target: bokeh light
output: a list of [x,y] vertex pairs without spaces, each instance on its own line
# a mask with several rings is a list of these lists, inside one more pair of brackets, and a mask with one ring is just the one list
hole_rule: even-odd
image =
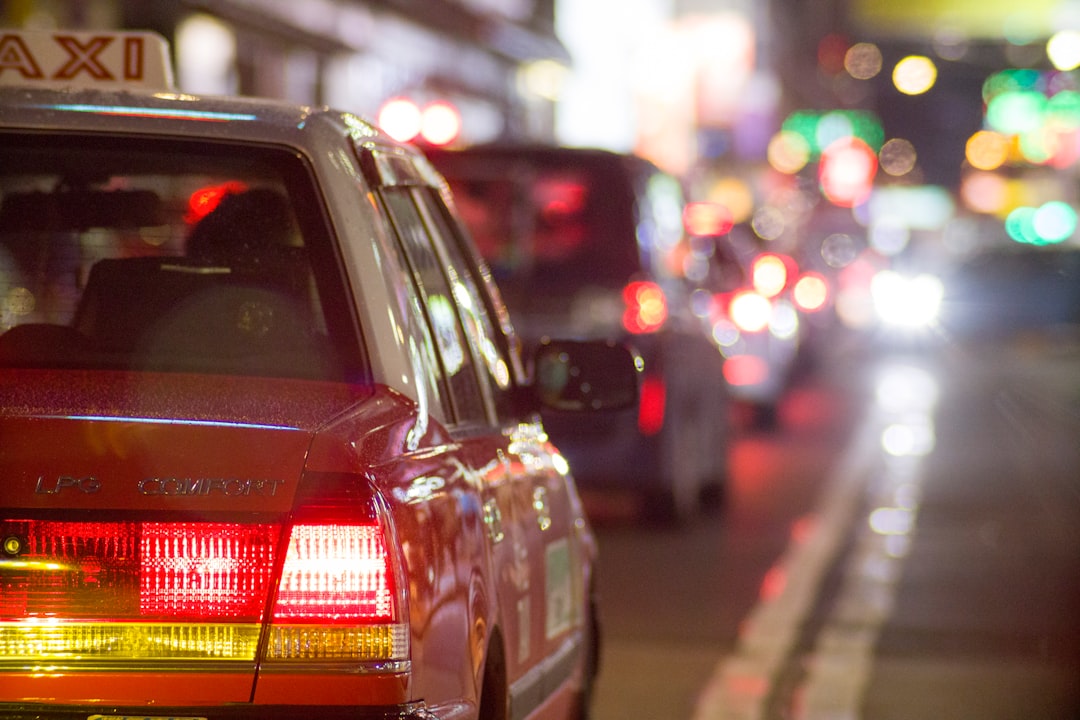
[[856,44],[849,48],[844,58],[844,67],[851,76],[857,79],[870,79],[878,75],[882,69],[883,59],[880,49],[873,43],[864,42]]
[[774,297],[780,294],[787,286],[789,279],[789,269],[784,257],[771,253],[765,253],[756,258],[752,266],[752,283],[756,291],[766,297]]
[[1058,128],[1072,130],[1080,128],[1080,92],[1073,90],[1061,90],[1049,98],[1046,107],[1046,117],[1048,122]]
[[739,223],[744,222],[753,214],[755,202],[753,190],[747,181],[734,175],[728,175],[718,179],[712,183],[708,190],[707,199],[712,202],[721,204],[727,208],[731,215],[732,223]]
[[879,153],[879,158],[881,169],[888,174],[895,177],[904,176],[913,170],[917,161],[917,153],[911,142],[901,138],[893,138],[886,142]]
[[1033,227],[1037,236],[1045,243],[1059,243],[1071,237],[1077,228],[1077,213],[1069,204],[1059,201],[1052,201],[1044,204],[1035,211],[1033,218]]
[[422,114],[417,104],[411,100],[404,98],[396,98],[385,102],[378,114],[377,123],[385,132],[397,141],[410,141],[420,133],[422,126]]
[[778,239],[783,233],[787,225],[786,219],[782,211],[772,206],[763,206],[754,213],[751,223],[752,228],[757,236],[764,240],[771,241]]
[[975,212],[987,214],[995,214],[1001,212],[1007,205],[1009,193],[1008,184],[1005,178],[995,172],[977,172],[969,174],[963,178],[960,188],[960,196],[963,203],[967,208]]
[[829,300],[829,288],[828,283],[824,276],[819,273],[811,271],[801,276],[793,288],[793,298],[800,309],[806,312],[815,312],[821,310]]
[[450,143],[458,137],[462,128],[462,121],[461,116],[456,107],[447,102],[440,101],[432,103],[424,108],[421,115],[421,132],[425,140],[435,145],[445,145]]
[[846,53],[850,44],[847,38],[838,33],[831,33],[824,36],[818,44],[818,66],[825,73],[829,75],[836,75],[844,69]]
[[767,158],[770,165],[779,172],[787,174],[795,174],[802,170],[810,160],[811,154],[810,143],[799,133],[791,131],[781,131],[773,136],[768,145],[767,152]]
[[829,201],[840,207],[853,207],[868,198],[872,190],[873,182],[877,169],[877,155],[866,143],[854,136],[836,141],[823,151],[819,168],[819,179],[821,190]]
[[986,120],[991,129],[1009,135],[1020,134],[1041,128],[1047,105],[1047,97],[1037,90],[1018,89],[998,93],[989,100],[986,111]]
[[1046,45],[1047,56],[1056,69],[1064,72],[1068,72],[1080,67],[1080,31],[1074,30],[1062,30],[1051,36]]
[[683,223],[688,234],[701,237],[720,236],[730,231],[734,223],[731,211],[728,207],[722,204],[713,202],[692,202],[685,206],[683,214]]
[[1001,133],[987,130],[975,132],[966,143],[965,154],[968,163],[978,170],[994,170],[1004,165],[1008,158],[1009,152],[1009,139]]
[[842,268],[852,263],[857,259],[859,252],[858,244],[854,238],[845,233],[834,233],[825,238],[822,242],[820,253],[823,260],[832,268]]
[[933,87],[937,78],[937,69],[933,61],[924,56],[907,56],[898,62],[894,68],[892,77],[894,85],[900,92],[910,95],[917,95],[925,93]]
[[839,109],[830,111],[801,110],[793,112],[783,121],[781,130],[785,133],[790,132],[801,136],[808,146],[811,160],[818,158],[824,148],[839,140],[851,137],[858,138],[876,152],[880,149],[884,142],[884,131],[880,119],[873,113],[864,110]]

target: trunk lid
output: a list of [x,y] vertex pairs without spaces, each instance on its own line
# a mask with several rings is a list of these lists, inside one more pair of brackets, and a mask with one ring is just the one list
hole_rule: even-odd
[[[365,391],[341,385],[293,380],[12,370],[0,379],[0,675],[15,696],[25,700],[191,704],[251,701],[260,645],[283,559],[283,542],[313,436],[326,422],[362,398]],[[214,682],[190,681],[208,672]],[[177,684],[171,671],[183,671],[185,679]]]

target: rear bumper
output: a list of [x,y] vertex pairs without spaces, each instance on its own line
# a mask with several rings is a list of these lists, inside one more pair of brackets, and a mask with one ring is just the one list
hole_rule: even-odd
[[322,720],[441,720],[420,702],[393,706],[252,705],[177,707],[144,706],[132,707],[51,705],[47,704],[0,704],[0,720],[187,720],[193,718],[209,720],[307,720],[311,718]]

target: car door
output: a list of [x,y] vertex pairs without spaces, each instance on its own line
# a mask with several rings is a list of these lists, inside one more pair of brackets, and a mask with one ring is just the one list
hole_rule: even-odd
[[[510,362],[496,347],[484,304],[468,268],[461,266],[461,257],[448,248],[437,192],[403,169],[399,157],[394,183],[383,182],[378,194],[393,224],[405,263],[411,270],[414,287],[432,335],[445,392],[447,425],[472,478],[492,560],[490,567],[478,569],[459,568],[458,589],[471,597],[485,592],[490,581],[495,596],[489,599],[500,627],[514,707],[534,707],[542,701],[543,676],[534,670],[543,656],[544,594],[541,574],[543,558],[533,497],[534,472],[518,448],[516,425],[505,430],[499,423],[496,406],[509,406]],[[468,631],[476,644],[489,629],[475,624]],[[494,577],[482,577],[489,570]]]
[[[427,188],[416,196],[421,214],[453,279],[469,342],[491,393],[500,434],[508,440],[504,450],[515,489],[512,510],[530,557],[515,555],[514,590],[519,593],[515,607],[519,628],[529,627],[529,635],[519,634],[516,649],[521,662],[543,670],[529,673],[517,686],[519,704],[528,706],[527,698],[539,701],[567,680],[586,642],[582,635],[585,586],[583,569],[589,536],[580,504],[563,459],[551,443],[538,415],[523,418],[512,400],[513,376],[523,379],[523,369],[514,366],[516,354],[502,342],[495,321],[506,308],[497,307],[497,287],[485,292],[484,275],[447,207],[433,188]],[[528,577],[527,592],[521,582]]]

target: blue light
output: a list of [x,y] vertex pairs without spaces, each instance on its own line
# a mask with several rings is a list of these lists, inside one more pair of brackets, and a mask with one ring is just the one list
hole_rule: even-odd
[[125,417],[99,416],[44,416],[48,419],[60,419],[80,421],[109,422],[121,422],[168,425],[185,425],[209,427],[220,427],[273,430],[298,430],[296,426],[261,424],[254,423],[180,419]]
[[63,104],[44,106],[48,109],[100,114],[171,118],[218,122],[239,121],[252,121],[257,120],[257,116],[252,114],[228,113],[160,108],[86,105],[87,104]]

